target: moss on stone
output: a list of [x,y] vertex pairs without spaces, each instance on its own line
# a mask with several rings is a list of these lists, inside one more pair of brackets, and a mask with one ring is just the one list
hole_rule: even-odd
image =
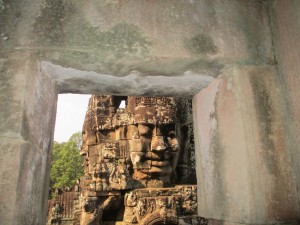
[[122,24],[117,24],[117,25],[107,32],[104,32],[99,34],[99,38],[101,41],[99,42],[100,46],[104,49],[111,50],[117,52],[122,55],[123,54],[127,53],[127,52],[131,54],[136,54],[141,53],[139,54],[145,55],[148,50],[148,46],[150,42],[146,40],[146,38],[142,36],[137,27],[133,26],[134,25]]
[[0,36],[1,34],[0,41],[0,52],[3,52],[10,48],[15,48],[16,43],[14,42],[17,38],[17,34],[16,33],[18,25],[20,22],[22,18],[21,9],[22,11],[21,4],[19,1],[0,0]]
[[[250,6],[245,8],[240,8],[237,11],[239,20],[236,20],[236,26],[242,34],[240,38],[244,39],[245,45],[247,48],[248,53],[250,57],[247,61],[248,64],[256,64],[258,65],[263,63],[270,64],[276,64],[276,60],[274,58],[271,45],[271,40],[268,38],[271,37],[271,31],[268,25],[261,27],[256,25],[263,22],[261,21],[265,20],[270,20],[265,13],[269,7],[270,1],[259,0],[261,1],[250,1],[246,3]],[[257,15],[250,18],[243,16],[246,14]]]
[[216,165],[213,170],[213,184],[215,188],[214,195],[214,200],[215,202],[219,202],[219,209],[223,209],[227,207],[226,206],[227,202],[225,197],[227,192],[226,189],[225,185],[223,183],[223,177],[224,165],[223,161],[224,157],[224,148],[221,143],[221,139],[219,131],[217,127],[211,132],[211,138],[210,149],[209,151],[211,152],[213,161],[213,165]]
[[254,95],[255,105],[256,114],[258,118],[259,122],[259,132],[260,140],[262,147],[264,151],[263,153],[264,159],[268,168],[270,173],[274,174],[278,171],[276,159],[275,160],[276,154],[274,154],[275,150],[275,146],[274,141],[270,138],[273,134],[273,125],[274,117],[273,119],[275,113],[273,107],[273,103],[270,96],[267,85],[263,77],[261,77],[261,74],[255,74],[250,75],[250,81]]
[[[40,16],[36,20],[32,34],[33,43],[42,46],[37,52],[40,57],[62,65],[72,67],[78,69],[84,69],[88,68],[96,72],[118,75],[128,75],[132,70],[136,70],[144,74],[155,75],[179,75],[189,70],[198,73],[214,76],[218,75],[223,66],[216,61],[210,61],[201,58],[203,54],[214,53],[217,49],[211,37],[201,33],[189,39],[186,39],[184,43],[186,48],[195,55],[185,59],[178,57],[166,60],[151,57],[151,51],[152,45],[155,41],[146,36],[140,28],[132,24],[124,23],[113,24],[108,27],[96,26],[91,24],[86,18],[84,14],[73,1],[64,0],[58,1],[50,0],[46,0]],[[176,7],[169,12],[171,12],[176,11]]]
[[65,0],[58,1],[50,0],[46,0],[46,3],[43,9],[42,8],[41,16],[38,17],[34,26],[35,35],[37,35],[38,43],[45,45],[58,45],[64,41],[64,20],[66,20],[68,15],[71,13],[74,8],[70,1],[63,1]]
[[3,1],[4,0],[0,0],[0,13],[2,13],[5,9],[5,5]]
[[141,32],[139,28],[131,24],[121,23],[117,24],[106,30],[98,27],[92,27],[81,14],[71,1],[59,1],[47,0],[41,14],[36,20],[33,37],[40,44],[44,46],[59,47],[63,50],[64,46],[68,46],[66,50],[74,49],[72,50],[80,49],[83,51],[87,51],[100,57],[97,61],[109,58],[113,60],[129,56],[141,58],[145,57],[149,52],[148,48],[151,43]]
[[219,75],[220,71],[224,66],[218,62],[216,61],[209,61],[197,58],[193,58],[185,59],[179,58],[169,62],[164,62],[153,60],[141,63],[135,69],[143,73],[153,75],[157,74],[160,75],[180,75],[186,72],[187,71],[192,71],[196,73],[199,73],[212,76],[215,77]]
[[217,48],[212,39],[210,36],[203,34],[200,33],[189,39],[186,39],[185,42],[185,46],[188,50],[194,54],[202,54],[215,53],[217,52]]
[[152,43],[144,37],[138,27],[130,24],[120,23],[122,24],[117,24],[110,29],[104,31],[90,26],[84,19],[78,19],[69,25],[69,30],[66,31],[69,37],[65,42],[70,46],[85,46],[89,48],[89,50],[103,56],[103,58],[110,57],[117,59],[126,56],[132,56],[142,58],[146,56],[149,52],[148,48]]

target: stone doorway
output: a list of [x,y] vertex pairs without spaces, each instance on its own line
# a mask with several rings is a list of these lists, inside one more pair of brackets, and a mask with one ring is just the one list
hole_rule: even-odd
[[1,152],[0,156],[1,176],[1,201],[0,210],[2,222],[8,224],[41,224],[45,223],[46,201],[44,194],[47,186],[57,93],[99,93],[119,95],[184,95],[193,96],[215,78],[219,76],[207,90],[203,90],[194,100],[194,106],[201,106],[203,102],[210,106],[204,110],[194,107],[196,119],[205,129],[196,128],[195,132],[199,142],[197,159],[200,166],[196,172],[201,181],[198,191],[201,195],[199,212],[204,217],[244,224],[269,224],[275,222],[290,222],[299,221],[300,160],[299,145],[299,71],[299,12],[300,5],[297,0],[285,1],[254,1],[160,1],[118,1],[15,1],[1,0],[0,4],[1,48]]
[[[11,186],[16,186],[17,190],[12,195],[6,195],[3,201],[11,203],[6,206],[6,211],[11,213],[3,214],[3,220],[6,221],[23,221],[25,215],[32,215],[26,218],[28,224],[43,224],[46,222],[47,202],[47,196],[49,181],[51,152],[55,120],[57,96],[61,93],[79,93],[86,94],[101,93],[117,95],[136,95],[141,96],[146,95],[152,95],[190,97],[210,83],[213,78],[210,76],[196,76],[192,73],[186,73],[182,76],[174,77],[165,76],[141,75],[134,71],[127,76],[116,76],[86,71],[81,71],[70,68],[65,68],[58,65],[37,59],[35,55],[29,52],[19,52],[10,56],[6,63],[10,63],[23,62],[7,72],[15,81],[11,84],[21,85],[17,88],[13,88],[15,95],[15,101],[21,103],[8,109],[15,115],[14,119],[9,118],[5,123],[14,123],[19,125],[9,127],[3,135],[9,137],[13,134],[19,134],[13,138],[5,138],[5,143],[9,146],[4,148],[8,150],[2,152],[2,159],[11,158],[11,154],[16,155],[6,168],[16,168],[12,171],[2,172],[9,176],[7,185],[2,185],[0,190],[4,193],[12,193]],[[33,207],[30,208],[22,207],[29,204]]]

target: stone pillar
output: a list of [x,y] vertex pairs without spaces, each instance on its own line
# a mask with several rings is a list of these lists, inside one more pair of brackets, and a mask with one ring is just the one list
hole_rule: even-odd
[[299,12],[300,8],[300,1],[295,0],[283,1],[277,0],[273,2],[273,21],[274,39],[276,56],[278,63],[278,67],[280,72],[282,85],[284,86],[284,92],[288,103],[285,107],[290,111],[290,115],[286,119],[289,124],[289,134],[290,144],[289,148],[293,156],[293,169],[298,176],[295,177],[297,185],[298,195],[298,199],[300,199],[300,155],[299,151],[300,141],[300,71],[300,42],[298,41],[300,38],[300,16]]
[[300,154],[300,150],[292,151],[291,146],[296,143],[290,137],[289,123],[287,119],[291,115],[286,107],[285,94],[279,81],[279,77],[275,66],[233,66],[224,72],[212,84],[195,95],[193,99],[196,152],[198,191],[198,212],[199,216],[232,223],[247,224],[260,224],[299,221],[300,217],[300,211],[297,184],[297,179],[300,171],[294,170],[295,164],[299,162],[293,160],[294,154]]
[[1,180],[0,185],[0,212],[1,224],[45,224],[49,179],[49,174],[50,152],[55,121],[56,105],[57,94],[53,82],[41,69],[38,62],[32,54],[27,52],[16,52],[0,59],[1,76],[0,101],[0,116],[1,120],[0,125],[1,150],[0,157],[0,176]]

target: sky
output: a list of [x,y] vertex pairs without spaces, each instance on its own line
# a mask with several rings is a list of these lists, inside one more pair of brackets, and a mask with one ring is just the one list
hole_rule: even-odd
[[55,127],[54,140],[58,142],[64,142],[68,141],[71,136],[75,133],[82,130],[84,119],[87,109],[89,99],[91,95],[73,94],[59,94],[58,99],[56,119]]

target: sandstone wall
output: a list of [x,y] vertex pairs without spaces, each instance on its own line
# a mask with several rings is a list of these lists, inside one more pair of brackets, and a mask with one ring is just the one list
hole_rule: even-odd
[[199,215],[219,220],[214,224],[241,224],[275,224],[285,222],[292,224],[298,224],[300,212],[299,197],[299,152],[299,108],[298,104],[299,100],[299,48],[299,10],[300,5],[298,1],[275,1],[270,3],[269,13],[271,19],[273,40],[276,59],[274,65],[233,66],[223,73],[208,87],[194,97],[194,111],[196,140],[198,192],[199,206]]
[[235,223],[250,224],[264,224],[299,220],[300,212],[297,185],[298,172],[294,169],[297,165],[294,160],[295,152],[289,147],[293,143],[289,135],[289,123],[290,112],[285,108],[286,103],[278,74],[275,67],[267,67],[248,66],[244,67],[234,67],[223,74],[208,87],[194,97],[194,113],[195,119],[197,178],[199,187],[198,193],[199,205],[199,215],[206,217]]
[[284,107],[288,110],[289,114],[287,118],[289,130],[289,143],[288,147],[292,155],[293,165],[293,170],[298,176],[294,177],[297,183],[298,196],[298,200],[300,203],[300,175],[299,177],[300,166],[299,162],[300,158],[299,150],[300,142],[300,108],[299,104],[300,94],[300,64],[298,63],[300,59],[300,51],[299,53],[300,45],[299,41],[300,35],[300,17],[299,13],[300,7],[300,3],[296,0],[287,2],[275,1],[273,6],[274,14],[274,29],[276,48],[276,55],[282,84],[284,87],[284,96],[287,103]]
[[[116,0],[109,0],[99,1],[95,0],[75,1],[64,0],[60,1],[40,0],[9,1],[3,0],[0,16],[1,36],[0,44],[2,52],[21,51],[31,51],[48,66],[47,73],[54,75],[58,82],[60,92],[69,92],[94,93],[101,92],[128,95],[139,94],[156,95],[155,88],[164,94],[163,89],[167,89],[171,93],[188,85],[192,86],[179,94],[192,95],[206,86],[229,64],[251,64],[274,63],[267,5],[264,1],[233,0],[229,1],[209,0],[194,1],[176,0],[161,1],[135,0],[126,1]],[[112,86],[118,84],[118,78],[124,85],[125,92],[120,93],[121,88]],[[140,86],[143,90],[135,90],[131,83]],[[114,84],[107,89],[103,88],[110,83]],[[62,68],[73,68],[66,71]],[[163,82],[166,88],[160,87]],[[196,88],[193,83],[199,84]],[[148,85],[153,82],[153,87]]]
[[[64,0],[60,1],[46,0],[0,0],[0,66],[1,72],[0,107],[1,152],[0,157],[1,197],[0,216],[2,224],[43,224],[45,220],[49,161],[56,106],[56,93],[95,93],[121,95],[166,95],[189,96],[194,95],[213,81],[212,85],[195,97],[196,124],[199,138],[197,155],[198,169],[200,215],[222,220],[242,223],[292,220],[299,216],[299,197],[295,198],[299,178],[297,165],[299,132],[297,116],[299,112],[297,104],[298,95],[297,82],[298,60],[299,19],[296,12],[300,4],[296,1],[200,0],[170,0],[166,1],[132,0],[127,1],[117,0]],[[278,72],[274,55],[274,42],[279,66]],[[274,32],[277,39],[272,39]]]
[[47,196],[49,181],[49,166],[55,118],[57,93],[55,91],[54,84],[48,76],[40,71],[40,65],[36,59],[31,53],[25,52],[21,52],[8,55],[7,58],[1,58],[1,115],[1,133],[0,137],[1,141],[0,167],[1,181],[0,190],[1,194],[0,201],[1,201],[0,212],[1,224],[43,224],[45,221],[47,202]]

